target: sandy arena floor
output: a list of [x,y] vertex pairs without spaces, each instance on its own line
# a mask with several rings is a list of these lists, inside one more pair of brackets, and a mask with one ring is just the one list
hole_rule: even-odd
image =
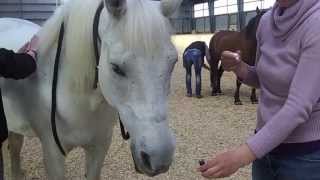
[[[113,142],[110,150],[106,158],[102,173],[102,179],[111,180],[146,180],[150,179],[163,180],[198,180],[203,179],[196,171],[199,159],[207,158],[222,150],[241,144],[254,131],[256,105],[252,105],[249,99],[250,89],[244,85],[241,90],[241,97],[244,105],[240,106],[233,105],[233,94],[235,87],[234,75],[227,73],[223,76],[222,84],[222,88],[224,95],[216,97],[210,97],[209,74],[205,69],[203,72],[202,90],[204,97],[203,99],[189,98],[185,97],[185,73],[180,59],[174,71],[172,82],[172,88],[170,100],[170,123],[176,135],[177,145],[175,160],[171,168],[168,173],[152,178],[136,174],[134,168],[129,149],[128,143],[123,141],[120,136],[120,132],[118,127],[115,128]],[[26,170],[27,180],[46,180],[42,157],[41,149],[38,139],[26,139],[22,152],[23,158],[22,166]],[[75,149],[68,157],[66,163],[68,179],[75,180],[80,180],[84,179],[84,154],[81,149]],[[250,180],[250,167],[242,169],[233,176],[224,180]]]

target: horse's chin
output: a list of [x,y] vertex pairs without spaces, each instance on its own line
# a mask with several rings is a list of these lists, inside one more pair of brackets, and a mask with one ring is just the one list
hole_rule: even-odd
[[142,163],[142,161],[138,158],[136,158],[135,154],[136,154],[134,149],[132,145],[131,146],[131,153],[133,160],[135,168],[135,170],[137,173],[146,175],[150,177],[153,177],[163,173],[165,173],[169,170],[169,166],[168,168],[165,168],[159,171],[153,171],[147,167],[145,167]]
[[162,171],[157,172],[153,172],[147,169],[143,169],[142,171],[142,167],[140,170],[140,168],[137,164],[135,160],[134,162],[135,167],[135,171],[139,174],[144,174],[150,177],[153,177],[159,175],[159,174],[167,172],[169,168]]

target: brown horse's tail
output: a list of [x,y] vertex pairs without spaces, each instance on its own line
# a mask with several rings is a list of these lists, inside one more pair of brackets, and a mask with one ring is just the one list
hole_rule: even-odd
[[206,64],[204,63],[203,65],[204,69],[209,70],[207,71],[211,71],[210,67]]

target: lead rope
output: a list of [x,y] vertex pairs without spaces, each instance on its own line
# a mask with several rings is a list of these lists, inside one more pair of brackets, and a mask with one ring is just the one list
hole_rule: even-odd
[[102,2],[101,2],[96,12],[94,17],[93,28],[93,37],[94,53],[96,61],[95,74],[95,78],[93,86],[94,89],[97,89],[98,85],[98,69],[100,54],[99,55],[98,43],[102,44],[101,43],[101,40],[98,32],[98,28],[100,19],[100,16],[104,6]]
[[130,139],[130,135],[129,132],[126,131],[120,117],[120,113],[119,115],[119,119],[121,134],[123,139],[126,140]]
[[52,97],[51,116],[51,124],[53,136],[56,143],[61,153],[65,156],[66,156],[66,154],[62,146],[57,133],[56,122],[56,117],[55,119],[56,111],[56,96],[58,77],[58,73],[59,67],[60,57],[62,46],[63,39],[64,35],[64,25],[62,22],[59,34],[58,44],[57,51],[55,59],[54,68],[53,80],[52,84]]

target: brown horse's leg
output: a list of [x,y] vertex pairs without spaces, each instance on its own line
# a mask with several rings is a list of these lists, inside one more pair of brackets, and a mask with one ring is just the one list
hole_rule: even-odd
[[258,102],[258,100],[256,94],[256,89],[254,88],[252,88],[251,95],[250,99],[251,99],[252,104],[257,104]]
[[213,95],[215,86],[214,75],[214,73],[213,66],[210,66],[210,70],[211,68],[210,73],[210,79],[212,91],[212,95]]
[[219,75],[218,70],[219,58],[218,58],[215,56],[213,56],[210,63],[210,70],[211,68],[210,75],[211,84],[212,90],[212,94],[210,95],[214,96],[217,96],[218,90],[218,83]]
[[217,87],[217,93],[218,95],[222,95],[221,86],[221,80],[224,70],[221,64],[220,67],[218,71]]
[[237,86],[236,91],[234,95],[234,100],[235,98],[234,104],[237,105],[242,105],[242,101],[241,103],[239,92],[240,94],[240,87],[242,83],[241,84],[240,80],[237,79],[236,82]]

